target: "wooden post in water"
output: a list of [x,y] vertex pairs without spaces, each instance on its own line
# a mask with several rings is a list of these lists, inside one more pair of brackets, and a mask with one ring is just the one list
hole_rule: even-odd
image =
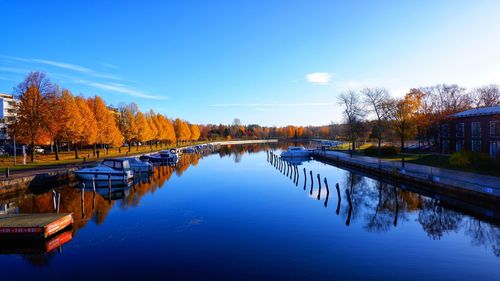
[[304,185],[303,189],[306,190],[306,186],[307,178],[306,169],[304,166],[303,170],[304,174]]
[[339,214],[341,202],[341,196],[340,192],[339,185],[340,184],[336,183],[336,187],[338,198],[338,202],[336,212],[337,216]]
[[59,213],[60,208],[61,194],[59,191],[57,194],[57,208],[56,213]]
[[108,189],[111,190],[112,183],[111,180],[111,174],[108,174]]
[[52,196],[53,210],[55,213],[56,209],[56,194],[55,189],[52,189]]
[[310,172],[311,184],[310,193],[312,196],[313,190],[313,174],[311,170]]
[[327,180],[325,177],[324,180],[326,191],[326,198],[324,204],[324,205],[326,208],[328,204],[329,194],[329,189],[328,185]]
[[322,189],[321,185],[320,174],[317,175],[318,179],[319,187],[318,191],[317,200],[320,200],[321,194],[321,189]]
[[290,168],[290,166],[288,162],[289,161],[285,161],[286,176],[288,177]]

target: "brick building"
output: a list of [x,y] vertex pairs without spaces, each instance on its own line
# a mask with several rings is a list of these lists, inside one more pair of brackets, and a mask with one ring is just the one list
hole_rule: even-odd
[[474,152],[481,152],[489,154],[493,158],[500,158],[500,106],[488,107],[472,109],[457,113],[452,115],[440,124],[440,144],[441,152],[447,154],[463,150],[468,150]]

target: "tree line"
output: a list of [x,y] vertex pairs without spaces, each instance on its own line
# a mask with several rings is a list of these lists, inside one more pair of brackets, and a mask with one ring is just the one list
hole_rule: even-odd
[[[55,149],[55,159],[59,161],[59,149],[62,143],[73,146],[76,158],[78,158],[78,149],[85,146],[92,147],[95,156],[97,147],[121,146],[127,143],[129,152],[134,142],[138,150],[139,143],[147,143],[155,146],[179,142],[199,140],[200,130],[198,125],[189,123],[178,118],[173,120],[152,110],[142,113],[134,103],[114,108],[107,106],[102,98],[97,96],[87,98],[73,95],[69,90],[52,83],[48,77],[43,72],[32,72],[13,90],[18,100],[15,110],[16,117],[9,126],[9,134],[16,137],[18,143],[29,144],[32,148],[36,145],[53,144]],[[35,161],[35,149],[31,149],[31,161]]]
[[[488,85],[469,90],[456,84],[440,84],[429,87],[413,88],[401,98],[393,98],[387,89],[380,87],[366,88],[359,91],[349,90],[342,93],[338,96],[338,103],[343,106],[343,112],[345,128],[345,137],[351,142],[351,151],[355,150],[357,142],[361,139],[373,139],[377,141],[378,152],[379,156],[381,143],[385,140],[399,139],[400,148],[404,149],[406,140],[415,138],[422,144],[437,144],[439,139],[439,125],[452,114],[474,108],[495,106],[500,105],[500,91],[498,85]],[[372,120],[368,118],[371,114]]]

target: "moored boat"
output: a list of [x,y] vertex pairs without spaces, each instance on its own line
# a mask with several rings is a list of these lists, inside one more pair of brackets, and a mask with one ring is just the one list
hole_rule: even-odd
[[84,180],[93,180],[100,181],[109,180],[113,181],[126,182],[133,179],[133,173],[130,167],[129,161],[126,159],[106,159],[94,167],[85,168],[75,171],[75,174],[79,177]]
[[300,157],[306,157],[311,156],[312,152],[312,151],[305,148],[301,146],[300,147],[296,146],[291,146],[287,148],[289,149],[288,150],[281,153],[281,157],[285,158]]

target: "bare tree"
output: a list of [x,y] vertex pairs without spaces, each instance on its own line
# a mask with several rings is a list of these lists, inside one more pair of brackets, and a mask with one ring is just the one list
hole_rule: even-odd
[[386,121],[389,115],[390,111],[390,96],[388,90],[380,87],[375,88],[364,88],[361,92],[364,96],[364,102],[369,106],[369,110],[374,113],[377,119],[374,127],[373,134],[376,138],[378,142],[378,149],[377,154],[380,158],[380,149],[383,136],[384,126],[384,121]]
[[477,107],[488,107],[500,105],[500,91],[499,86],[495,84],[490,84],[492,85],[488,85],[477,88],[473,90],[472,94],[474,101],[474,106]]
[[349,130],[349,139],[351,142],[351,148],[350,152],[351,158],[354,151],[357,138],[357,130],[360,125],[362,120],[365,115],[365,111],[362,103],[357,92],[353,90],[349,90],[342,93],[338,96],[339,104],[344,107],[343,112],[344,117]]

